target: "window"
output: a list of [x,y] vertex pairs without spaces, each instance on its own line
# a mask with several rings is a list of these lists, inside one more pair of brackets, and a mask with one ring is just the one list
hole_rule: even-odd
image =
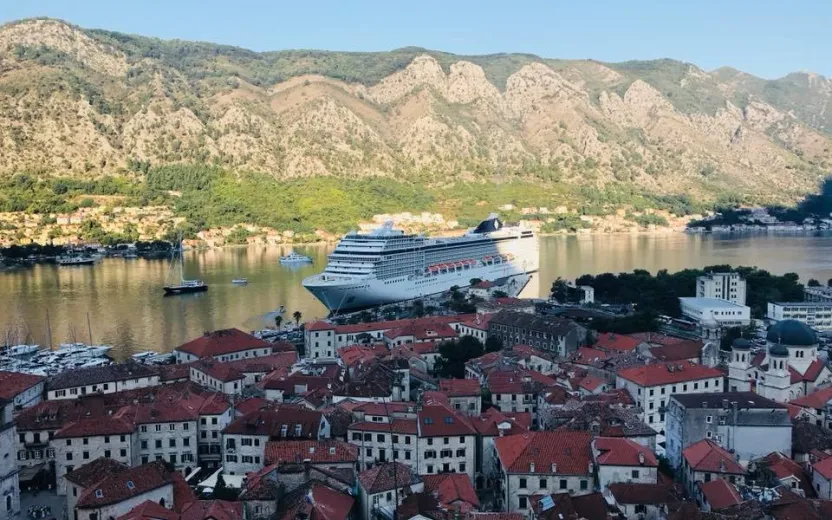
[[141,427],[141,431],[142,433],[146,433],[147,431],[147,427],[146,425],[142,425]]
[[69,446],[71,445],[71,439],[66,439],[66,445]]
[[157,449],[161,449],[162,447],[162,440],[158,439],[155,442],[155,446]]
[[189,422],[188,424],[187,422],[183,424],[183,430],[188,431],[189,429]]
[[120,456],[122,457],[126,457],[127,453],[127,450],[123,448],[121,449],[120,450]]
[[82,455],[82,457],[84,460],[88,460],[90,458],[89,453],[88,451],[84,451]]
[[190,444],[190,439],[189,437],[185,437],[184,439],[183,437],[183,446],[189,446]]
[[427,465],[426,469],[428,474],[434,473],[433,472],[433,465]]
[[461,448],[456,450],[456,457],[465,457],[465,449],[463,448]]
[[588,488],[588,481],[586,480],[581,480],[580,483],[580,489],[583,490],[587,490]]
[[521,496],[518,496],[519,500],[519,508],[522,509],[526,509],[527,507],[527,496],[523,495],[519,495]]
[[111,451],[109,450],[105,450],[104,453],[104,457],[107,458],[111,458]]
[[169,447],[174,448],[172,447],[176,447],[176,439],[172,438],[170,439],[169,440]]
[[377,434],[377,442],[381,442],[381,443],[385,442],[385,435],[381,434]]
[[362,437],[361,433],[353,432],[352,436],[352,440],[355,441],[361,441]]
[[162,425],[160,424],[156,424],[155,427],[155,431],[157,432],[161,432],[162,428]]
[[548,481],[544,478],[540,478],[542,479],[539,479],[539,488],[542,489],[546,489],[548,485]]
[[83,445],[88,445],[89,443],[89,439],[87,438],[83,438]]
[[520,489],[524,489],[527,488],[527,479],[525,478],[520,478],[519,481],[519,487]]
[[709,415],[707,416],[706,417],[706,422],[707,424],[711,424],[713,421],[713,416]]
[[69,453],[66,453],[66,460],[69,461],[73,460],[73,454],[71,452],[67,452]]
[[392,435],[392,442],[394,443],[398,443],[399,441],[398,435]]
[[640,478],[639,474],[639,470],[632,470],[631,475],[633,479],[637,479]]
[[564,490],[562,489],[567,489],[567,480],[565,479],[560,479],[559,484],[559,489]]
[[175,424],[171,424],[173,423],[169,424],[169,430],[171,431],[175,431]]
[[448,437],[445,437],[443,440],[445,445],[448,445],[450,440]]

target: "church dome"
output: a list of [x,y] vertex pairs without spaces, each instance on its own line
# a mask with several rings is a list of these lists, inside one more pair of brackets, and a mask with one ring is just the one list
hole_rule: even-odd
[[769,355],[773,357],[788,357],[789,353],[788,349],[785,344],[776,343],[771,345],[768,351]]
[[810,346],[815,345],[819,342],[814,331],[804,323],[794,320],[781,320],[768,328],[767,341],[771,343],[781,344],[789,346]]
[[736,338],[732,343],[732,350],[750,350],[751,346],[750,342],[743,338]]

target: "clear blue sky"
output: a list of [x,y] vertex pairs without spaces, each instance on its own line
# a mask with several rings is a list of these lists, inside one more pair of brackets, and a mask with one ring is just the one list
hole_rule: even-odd
[[832,0],[567,0],[513,1],[424,0],[403,2],[396,0],[308,0],[304,1],[202,0],[142,0],[127,2],[116,0],[1,0],[0,22],[38,16],[61,18],[82,26],[160,37],[218,42],[258,50],[301,48],[360,51],[388,50],[411,45],[463,54],[481,54],[501,52],[526,52],[552,58],[593,58],[604,62],[668,57],[694,63],[707,70],[728,65],[762,77],[775,78],[796,70],[810,70],[832,77]]

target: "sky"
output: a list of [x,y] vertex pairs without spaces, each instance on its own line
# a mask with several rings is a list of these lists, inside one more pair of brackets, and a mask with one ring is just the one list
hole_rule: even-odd
[[693,63],[708,71],[727,65],[770,80],[801,69],[832,76],[832,0],[565,0],[515,1],[424,0],[404,2],[393,0],[287,1],[219,0],[143,0],[128,2],[105,0],[0,0],[0,23],[37,16],[57,17],[87,28],[98,28],[169,39],[199,40],[234,45],[260,51],[304,48],[350,51],[380,51],[415,46],[461,54],[485,54],[503,52],[525,52],[548,58],[589,59],[612,62],[640,59],[671,58]]

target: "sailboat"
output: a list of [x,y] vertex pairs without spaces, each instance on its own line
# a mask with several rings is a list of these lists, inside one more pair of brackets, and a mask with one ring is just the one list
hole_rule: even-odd
[[[172,248],[170,269],[168,276],[168,280],[174,282],[164,286],[165,295],[172,295],[201,292],[207,291],[208,285],[201,280],[185,280],[184,275],[182,248],[182,238],[180,234],[177,246]],[[178,284],[175,278],[178,273]]]

